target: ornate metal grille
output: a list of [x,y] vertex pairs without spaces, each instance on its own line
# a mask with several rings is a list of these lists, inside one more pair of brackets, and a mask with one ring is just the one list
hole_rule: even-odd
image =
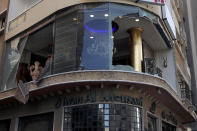
[[183,82],[179,82],[180,89],[181,93],[181,98],[185,100],[189,100],[191,103],[191,91],[186,83],[187,82],[181,81]]
[[130,105],[124,104],[89,104],[87,105],[76,106],[70,107],[65,107],[64,118],[64,131],[142,131],[142,112],[141,108]]

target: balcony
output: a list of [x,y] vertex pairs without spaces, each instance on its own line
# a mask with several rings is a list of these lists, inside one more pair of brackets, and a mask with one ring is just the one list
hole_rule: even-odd
[[[60,73],[85,70],[115,70],[131,72],[146,73],[159,77],[163,77],[167,81],[174,87],[175,71],[175,67],[173,66],[173,52],[169,50],[170,46],[166,35],[160,24],[158,17],[138,7],[111,3],[94,3],[90,4],[82,4],[71,7],[62,12],[58,12],[55,17],[47,20],[31,31],[25,32],[19,37],[7,42],[6,51],[3,68],[4,72],[2,75],[1,84],[2,90],[6,90],[18,87],[19,80],[25,83],[32,81],[38,81],[51,75],[55,75]],[[172,78],[167,77],[170,72]],[[140,40],[136,47],[134,44]]]
[[[166,81],[161,78],[157,77],[147,74],[135,72],[115,71],[105,70],[89,71],[77,71],[69,72],[53,75],[43,78],[40,82],[36,84],[33,82],[26,83],[24,86],[29,88],[29,101],[38,101],[44,99],[46,100],[47,97],[59,97],[62,93],[66,93],[71,94],[75,92],[81,92],[85,90],[89,90],[95,87],[98,88],[102,88],[107,89],[108,87],[112,87],[118,91],[122,90],[131,92],[136,91],[140,94],[149,97],[153,98],[163,105],[169,108],[173,112],[180,116],[180,120],[185,123],[191,122],[195,120],[195,116],[194,112],[190,111],[184,107],[180,98],[177,94],[170,86]],[[0,109],[9,107],[13,105],[17,101],[16,96],[17,89],[15,88],[2,92],[1,91],[0,100]]]
[[185,81],[180,81],[182,82],[179,82],[180,91],[181,93],[181,97],[182,101],[187,108],[192,111],[196,111],[196,109],[192,102],[192,92],[189,88],[189,87]]

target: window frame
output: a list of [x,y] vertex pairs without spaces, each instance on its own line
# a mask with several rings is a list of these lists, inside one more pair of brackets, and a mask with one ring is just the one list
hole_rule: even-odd
[[174,127],[175,127],[175,131],[177,130],[177,126],[167,121],[162,119],[161,122],[161,129],[162,131],[163,123],[165,123]]
[[27,116],[25,116],[19,117],[18,128],[17,127],[18,131],[24,131],[24,130],[23,126],[24,127],[27,122],[28,124],[33,122],[37,120],[48,120],[49,124],[48,131],[53,131],[54,125],[54,117],[55,119],[54,114],[54,112],[50,112],[46,113],[38,114]]
[[[141,111],[138,112],[141,112],[140,115],[142,117],[139,117],[140,121],[139,121],[137,125],[136,123],[136,121],[132,120],[134,121],[130,120],[135,124],[134,128],[136,129],[136,124],[137,126],[140,123],[141,124],[139,128],[139,130],[143,131],[144,129],[143,111],[143,107],[131,104],[120,103],[118,102],[119,103],[114,102],[116,103],[104,102],[96,102],[94,103],[87,103],[74,105],[64,106],[63,109],[63,130],[66,129],[73,129],[71,128],[66,127],[65,129],[65,125],[64,124],[68,125],[69,122],[65,122],[65,118],[68,118],[72,120],[72,116],[70,117],[65,117],[65,112],[68,113],[68,110],[73,110],[73,108],[82,108],[84,106],[88,106],[89,108],[89,106],[93,107],[93,105],[97,105],[98,106],[97,110],[98,112],[100,108],[101,109],[103,109],[103,113],[100,114],[99,111],[98,114],[96,115],[101,116],[105,116],[105,115],[109,116],[109,120],[105,120],[104,117],[103,118],[103,122],[105,121],[109,121],[108,126],[103,125],[103,127],[98,126],[98,127],[91,127],[91,129],[94,129],[100,127],[100,128],[104,129],[109,128],[107,129],[119,128],[121,127],[114,127],[110,125],[110,122],[113,121],[118,121],[116,120],[110,120],[110,117],[114,115],[114,117],[119,115],[116,114],[116,112],[114,112],[116,108],[114,107],[122,105],[129,106],[133,107],[132,108],[132,109],[137,108]],[[126,117],[131,119],[132,117],[136,117],[136,119],[138,118],[135,113],[137,113],[137,112],[133,113],[136,115],[132,116],[128,116]],[[105,109],[109,111],[108,113],[104,113],[104,111]],[[113,109],[113,115],[110,110],[110,109]],[[108,103],[108,107],[104,107],[107,105]],[[83,108],[84,109],[88,110],[87,109],[87,108]],[[100,105],[103,105],[101,108]],[[122,110],[122,108],[119,109]],[[121,115],[120,119],[122,117]],[[113,107],[115,108],[110,108]],[[128,110],[131,111],[133,110]],[[90,117],[89,115],[88,117]],[[121,119],[120,121],[122,121]]]
[[9,125],[9,127],[7,131],[11,130],[10,129],[11,123],[11,119],[3,119],[5,120],[0,120],[0,125],[2,123],[6,125]]
[[[147,111],[146,115],[146,119],[148,123],[148,118],[149,116],[155,118],[156,120],[156,131],[161,129],[160,123],[160,119],[157,115],[152,113],[148,111]],[[147,128],[148,130],[148,127]]]

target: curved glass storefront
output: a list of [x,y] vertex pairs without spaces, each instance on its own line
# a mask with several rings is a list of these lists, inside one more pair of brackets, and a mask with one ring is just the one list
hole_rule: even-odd
[[3,90],[16,87],[21,80],[24,83],[34,80],[38,80],[49,75],[54,74],[71,71],[82,70],[120,70],[133,71],[134,69],[131,63],[133,61],[131,57],[132,53],[130,43],[131,38],[128,29],[132,27],[137,27],[139,19],[145,19],[150,22],[157,18],[156,16],[138,7],[112,3],[90,3],[88,4],[82,4],[70,7],[56,14],[56,18],[54,22],[27,36],[22,38],[18,37],[6,43],[6,52],[4,56],[2,79],[1,83]]
[[[131,23],[135,21],[135,19],[141,17],[146,17],[151,21],[157,17],[153,15],[138,7],[132,6],[123,5],[111,3],[95,3],[93,4],[88,4],[78,5],[69,9],[65,15],[56,20],[56,28],[54,56],[54,67],[55,73],[63,72],[69,70],[79,70],[77,69],[85,70],[108,69],[113,69],[117,68],[113,65],[119,65],[120,69],[131,70],[132,72],[132,67],[130,63],[129,36],[127,30],[132,27],[121,25],[120,19],[125,18],[130,19]],[[124,67],[120,65],[128,65]],[[67,48],[64,50],[62,49]]]
[[142,131],[142,110],[141,108],[126,104],[88,104],[84,105],[67,107],[64,108],[64,131]]

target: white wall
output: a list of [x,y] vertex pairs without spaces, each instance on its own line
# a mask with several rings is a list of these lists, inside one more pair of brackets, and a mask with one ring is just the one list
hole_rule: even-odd
[[[166,50],[156,51],[154,55],[155,55],[156,62],[156,66],[160,68],[163,72],[163,79],[165,79],[168,83],[174,90],[175,91],[178,93],[178,90],[176,84],[176,71],[175,62],[174,49],[168,49]],[[164,59],[162,58],[166,58],[167,56],[167,68],[164,67]]]

